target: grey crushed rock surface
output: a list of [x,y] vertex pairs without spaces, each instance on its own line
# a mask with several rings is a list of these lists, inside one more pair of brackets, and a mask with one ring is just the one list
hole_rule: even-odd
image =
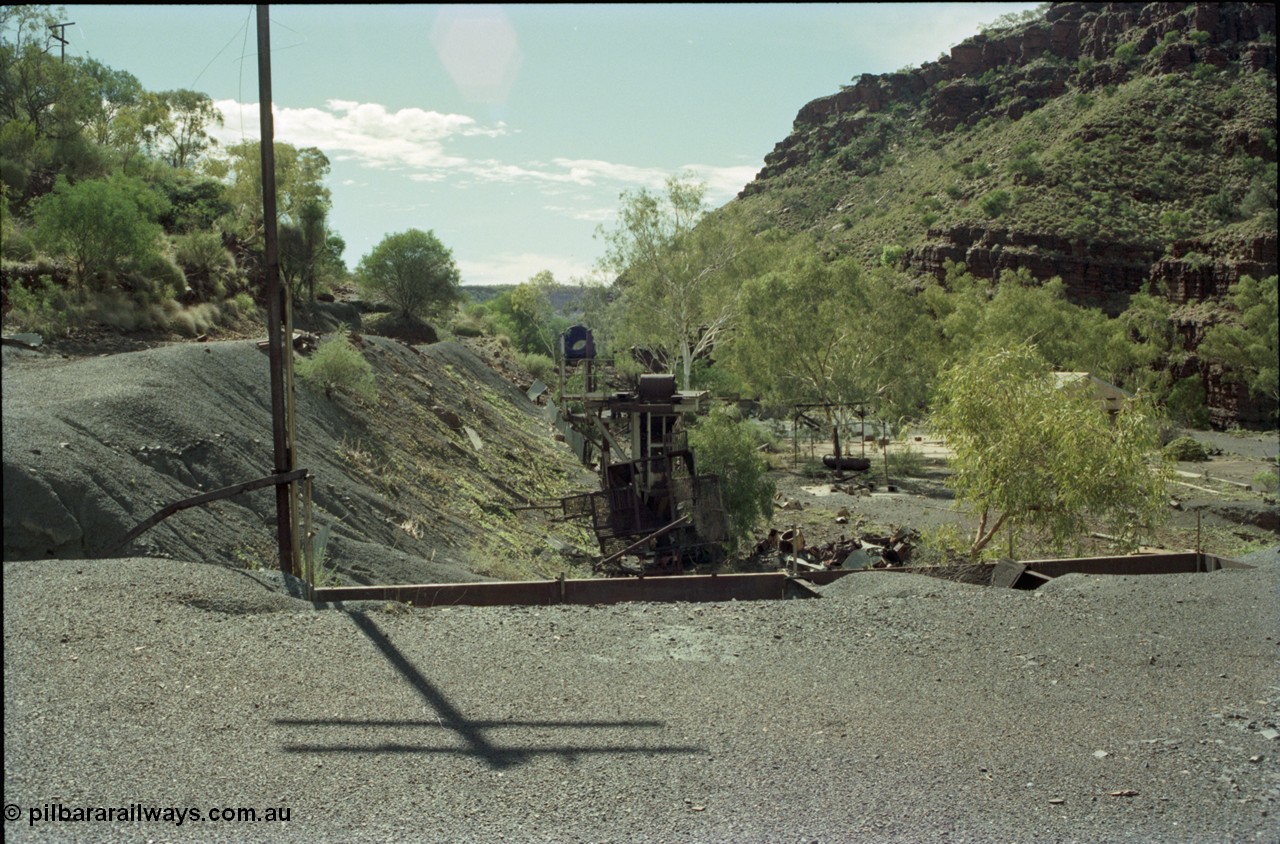
[[[131,352],[73,359],[3,346],[4,559],[79,558],[140,555],[246,566],[274,557],[275,496],[271,489],[261,489],[182,511],[145,532],[127,550],[117,547],[127,532],[169,503],[269,475],[274,464],[268,358],[251,339],[177,344]],[[331,528],[328,559],[348,583],[434,583],[487,579],[475,572],[477,526],[471,494],[496,512],[529,503],[532,497],[579,491],[578,479],[591,477],[565,446],[555,443],[540,408],[464,346],[450,342],[412,348],[384,337],[363,337],[362,352],[380,380],[379,411],[302,387],[296,389],[297,465],[314,475],[311,495],[316,524]],[[574,537],[530,510],[503,521],[508,533],[527,547]],[[438,404],[464,420],[485,445],[478,449],[463,431],[451,429],[428,409]],[[405,453],[386,429],[393,421],[396,432],[412,431],[416,454]]]
[[[1252,555],[1253,570],[1142,577],[1067,576],[1034,594],[969,586],[898,573],[851,574],[813,600],[582,607],[403,609],[381,604],[323,610],[284,595],[270,576],[163,558],[4,562],[5,803],[20,807],[24,818],[4,824],[10,841],[1023,842],[1274,842],[1280,838],[1280,741],[1271,738],[1280,719],[1280,548]],[[25,809],[52,803],[74,806],[290,807],[288,823],[98,822],[28,825]]]

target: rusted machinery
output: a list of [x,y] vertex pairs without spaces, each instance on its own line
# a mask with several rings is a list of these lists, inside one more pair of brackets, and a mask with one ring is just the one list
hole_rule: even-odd
[[[602,490],[561,499],[564,516],[589,519],[604,555],[595,569],[614,574],[682,574],[686,568],[718,561],[728,532],[717,476],[698,474],[684,431],[684,419],[707,411],[710,397],[706,391],[678,391],[673,375],[659,374],[640,375],[634,390],[612,391],[594,390],[594,345],[588,330],[576,325],[562,337],[560,405],[562,417],[589,443],[588,455],[595,456]],[[585,391],[577,394],[564,393],[569,369],[583,363]]]

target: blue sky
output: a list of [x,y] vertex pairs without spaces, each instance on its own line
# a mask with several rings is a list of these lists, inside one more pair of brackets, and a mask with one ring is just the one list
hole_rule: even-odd
[[[452,250],[465,284],[515,284],[546,268],[562,283],[589,278],[603,249],[594,231],[613,222],[621,191],[660,188],[668,176],[689,171],[706,183],[711,207],[726,203],[758,172],[768,151],[788,135],[799,108],[865,73],[880,74],[932,60],[1001,15],[1034,7],[1028,3],[892,4],[561,5],[463,6],[387,5],[272,5],[272,84],[277,141],[321,148],[331,160],[332,226],[346,241],[350,268],[387,235],[413,228],[432,231]],[[86,55],[136,76],[147,90],[194,89],[210,95],[227,117],[218,135],[227,144],[259,135],[255,7],[226,5],[65,6],[69,55]]]

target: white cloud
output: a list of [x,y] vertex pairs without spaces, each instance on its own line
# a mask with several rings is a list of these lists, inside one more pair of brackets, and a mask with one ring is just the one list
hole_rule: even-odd
[[[468,159],[445,152],[445,141],[461,137],[496,137],[506,133],[505,125],[481,126],[471,117],[410,108],[392,112],[382,105],[330,99],[323,109],[276,107],[273,113],[273,128],[277,140],[299,147],[317,147],[336,160],[351,161],[377,168],[458,169],[468,165]],[[214,133],[222,143],[233,143],[246,138],[257,139],[260,135],[258,104],[223,100],[214,103],[224,116],[225,125]]]
[[552,214],[578,220],[595,223],[601,223],[612,219],[616,216],[617,210],[616,206],[593,207],[544,205],[543,209]]
[[763,161],[759,166],[742,166],[720,167],[701,165],[693,166],[689,168],[707,184],[707,200],[714,208],[722,205],[734,197],[750,182],[754,179],[763,165]]
[[643,168],[597,160],[565,159],[553,159],[552,164],[565,170],[559,179],[579,185],[596,185],[603,182],[632,185],[656,189],[661,187],[670,174],[658,168]]
[[524,282],[543,270],[550,270],[558,283],[564,284],[590,277],[594,274],[594,267],[566,257],[525,252],[518,254],[501,254],[477,261],[458,259],[458,265],[464,285],[512,285]]
[[[437,182],[456,175],[482,182],[541,184],[549,193],[565,187],[660,190],[672,172],[659,168],[637,166],[594,159],[555,158],[548,162],[510,163],[493,159],[465,157],[446,150],[448,142],[464,138],[494,138],[510,134],[504,122],[485,127],[469,116],[408,108],[391,111],[381,104],[332,99],[321,108],[275,107],[273,129],[278,140],[295,146],[320,148],[334,161],[352,162],[369,168],[409,170],[408,178],[417,182]],[[259,104],[224,100],[214,102],[226,122],[212,133],[223,144],[259,138]],[[708,184],[708,200],[719,205],[733,196],[756,175],[757,168],[696,165],[686,168]],[[584,219],[600,219],[597,211],[579,210]]]

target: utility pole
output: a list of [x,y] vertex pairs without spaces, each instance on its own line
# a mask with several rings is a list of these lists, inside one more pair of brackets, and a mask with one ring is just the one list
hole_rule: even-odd
[[[272,401],[275,474],[280,475],[293,471],[295,463],[294,436],[292,331],[289,297],[280,282],[270,57],[269,6],[257,5],[259,94],[265,250],[264,261],[268,318],[268,345]],[[278,540],[281,572],[301,577],[298,529],[298,496],[294,480],[276,485]]]
[[65,47],[69,43],[65,37],[65,30],[67,26],[75,25],[75,22],[67,22],[47,26],[51,30],[58,30],[52,34],[53,38],[60,42],[61,48],[61,62],[65,64]]

